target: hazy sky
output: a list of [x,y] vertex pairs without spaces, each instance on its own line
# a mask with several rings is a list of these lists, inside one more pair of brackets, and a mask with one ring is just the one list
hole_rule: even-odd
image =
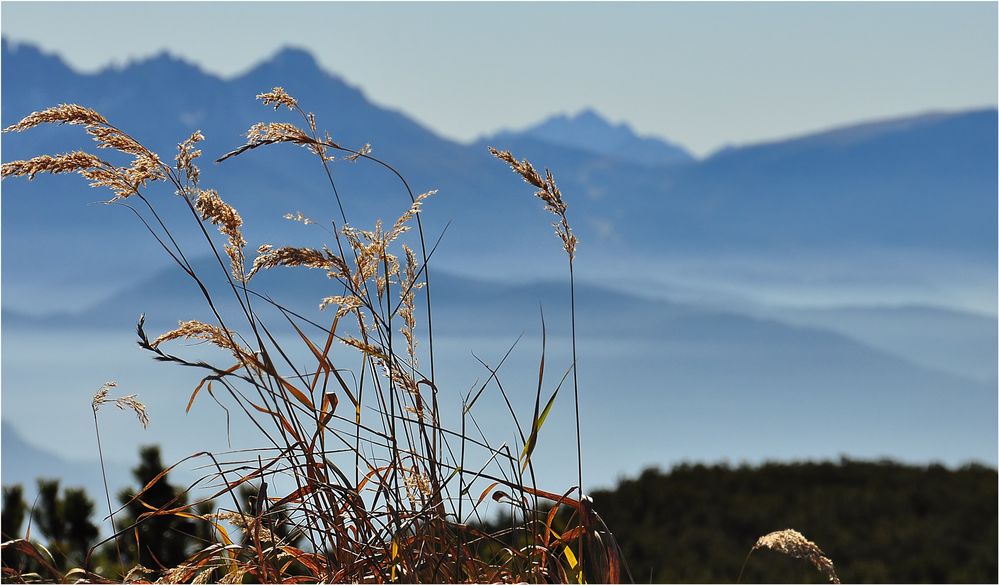
[[997,3],[615,3],[276,3],[238,2],[211,3],[53,3],[4,1],[1,30],[12,41],[31,41],[60,54],[75,67],[86,71],[167,50],[200,64],[207,70],[228,76],[240,72],[286,44],[313,50],[322,65],[363,88],[373,101],[402,110],[448,137],[465,140],[506,127],[522,127],[551,114],[593,106],[613,120],[630,122],[639,132],[664,136],[703,154],[725,144],[761,141],[862,120],[935,110],[997,105]]

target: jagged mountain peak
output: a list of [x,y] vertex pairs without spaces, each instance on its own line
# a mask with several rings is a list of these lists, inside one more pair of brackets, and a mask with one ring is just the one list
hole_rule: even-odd
[[503,132],[491,138],[496,139],[512,139],[523,137],[597,154],[607,157],[650,166],[665,166],[693,162],[693,156],[683,147],[659,138],[638,135],[627,122],[614,123],[592,107],[585,107],[574,114],[560,113],[547,118],[536,124],[518,132]]
[[280,71],[285,75],[293,77],[312,78],[322,77],[339,79],[337,76],[324,69],[318,61],[313,53],[303,48],[287,45],[280,48],[271,55],[253,66],[240,77],[249,78],[261,75],[265,75],[275,71]]
[[154,54],[131,59],[122,65],[108,67],[104,70],[134,76],[143,76],[158,77],[176,84],[176,79],[183,79],[193,75],[200,76],[206,76],[205,72],[198,64],[172,52],[166,49],[162,49]]
[[306,49],[300,47],[290,46],[282,46],[272,57],[267,60],[267,62],[287,67],[292,66],[303,69],[308,68],[320,69],[320,66],[314,55]]
[[633,132],[628,124],[623,122],[616,124],[612,122],[605,116],[592,107],[585,107],[574,114],[561,113],[550,117],[535,125],[533,128],[558,124],[567,124],[582,125],[594,128],[599,128],[607,130],[624,130],[629,132]]
[[12,41],[4,35],[0,41],[1,46],[0,53],[5,66],[18,69],[17,73],[39,76],[55,74],[59,75],[68,73],[72,70],[67,63],[58,55],[46,52],[33,44]]

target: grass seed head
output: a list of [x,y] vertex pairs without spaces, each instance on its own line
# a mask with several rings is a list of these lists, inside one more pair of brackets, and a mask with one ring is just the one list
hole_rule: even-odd
[[74,151],[69,153],[54,155],[40,155],[27,160],[17,160],[2,164],[2,178],[13,176],[27,176],[29,180],[33,180],[36,175],[44,173],[57,174],[79,172],[88,169],[100,168],[109,165],[96,156],[80,151]]
[[509,151],[501,151],[492,147],[488,147],[489,152],[497,158],[507,163],[515,173],[519,174],[527,183],[537,188],[535,195],[545,203],[545,209],[557,217],[558,221],[554,225],[557,235],[563,243],[563,247],[569,257],[570,262],[574,260],[575,252],[578,241],[570,226],[566,215],[567,206],[550,170],[546,169],[544,179],[526,158],[519,162]]
[[260,363],[249,350],[234,341],[235,337],[232,332],[213,325],[194,320],[180,322],[177,328],[159,336],[150,344],[152,348],[156,348],[163,343],[178,339],[194,339],[207,342],[221,348],[229,350],[240,362],[254,364]]
[[248,275],[247,280],[255,275],[259,270],[272,268],[280,266],[303,266],[311,268],[327,269],[332,277],[349,277],[349,270],[344,261],[338,256],[326,249],[322,250],[300,247],[288,247],[274,248],[270,245],[262,245],[258,250],[258,254]]
[[82,125],[107,125],[107,120],[94,110],[74,104],[62,104],[40,111],[33,112],[17,123],[5,128],[2,132],[21,132],[45,123]]
[[195,205],[203,219],[217,226],[220,232],[229,238],[225,250],[230,259],[231,271],[234,277],[242,283],[246,280],[243,251],[246,245],[241,229],[243,221],[236,209],[222,200],[215,190],[200,190]]
[[92,408],[97,409],[102,405],[108,402],[107,397],[111,389],[117,387],[117,382],[113,381],[108,381],[103,384],[94,396],[92,402]]
[[283,105],[292,111],[298,108],[298,104],[297,100],[288,94],[283,87],[275,87],[269,92],[261,93],[256,96],[258,100],[262,101],[263,105],[274,105],[275,111]]
[[767,534],[759,538],[752,550],[767,549],[799,559],[807,559],[819,571],[828,577],[831,583],[841,583],[834,569],[833,563],[814,542],[810,541],[799,532],[791,528]]
[[144,575],[150,575],[156,572],[155,571],[140,564],[137,564],[129,570],[123,579],[123,583],[131,583],[142,579]]
[[204,137],[200,130],[197,130],[186,140],[178,145],[178,153],[175,158],[177,170],[185,175],[189,183],[196,186],[200,178],[200,171],[194,161],[203,154],[201,150],[195,148],[196,144],[204,140]]
[[99,410],[102,405],[110,403],[122,410],[132,410],[136,415],[143,428],[148,428],[149,418],[146,406],[137,399],[137,395],[133,394],[115,398],[109,398],[108,396],[111,389],[117,387],[117,383],[113,381],[108,381],[103,384],[93,397],[92,402],[92,407],[95,413]]
[[105,125],[99,124],[97,125],[88,125],[86,129],[87,134],[91,135],[99,148],[104,149],[112,149],[135,156],[149,152],[142,145],[116,128]]

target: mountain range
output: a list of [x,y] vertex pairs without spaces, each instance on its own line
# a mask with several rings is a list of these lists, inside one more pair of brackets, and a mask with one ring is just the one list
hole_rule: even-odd
[[[9,125],[32,111],[67,101],[91,106],[168,159],[180,141],[199,128],[205,134],[202,181],[240,209],[250,250],[262,244],[317,245],[330,218],[369,228],[378,217],[390,222],[410,204],[402,183],[378,165],[336,160],[333,165],[334,194],[318,162],[297,147],[280,145],[212,165],[211,161],[242,143],[245,130],[257,121],[296,121],[290,113],[262,107],[253,96],[282,85],[343,145],[372,144],[374,154],[395,166],[417,192],[438,188],[421,215],[431,245],[444,233],[434,257],[435,319],[450,387],[464,388],[482,373],[469,354],[495,359],[523,332],[524,342],[507,367],[511,387],[528,388],[537,366],[541,305],[552,339],[551,362],[565,356],[565,258],[531,189],[485,151],[490,144],[552,169],[569,205],[569,218],[581,240],[576,266],[587,424],[620,439],[596,436],[588,452],[605,486],[619,473],[688,458],[703,460],[855,456],[995,462],[997,110],[929,114],[864,123],[770,143],[729,147],[699,160],[666,138],[642,136],[626,123],[612,123],[593,110],[553,117],[521,131],[506,131],[465,145],[441,137],[402,112],[375,105],[359,88],[320,67],[306,50],[288,48],[235,77],[221,78],[166,53],[92,73],[76,72],[55,55],[2,41],[2,124]],[[112,375],[138,386],[156,416],[143,442],[163,442],[168,460],[187,455],[207,436],[225,445],[206,404],[183,416],[183,399],[192,387],[190,372],[150,373],[149,357],[134,350],[132,328],[139,313],[146,313],[150,332],[199,315],[196,292],[126,208],[91,204],[103,198],[75,176],[3,181],[2,213],[4,472],[8,469],[7,427],[71,461],[93,456],[87,395]],[[3,136],[3,161],[93,146],[77,127],[45,127]],[[326,278],[303,271],[281,271],[254,282],[301,311],[315,311]],[[180,241],[200,236],[186,209],[167,187],[148,194]],[[107,421],[112,460],[134,459],[134,421]],[[554,412],[548,438],[556,455],[571,427]],[[66,422],[56,433],[40,434],[30,422],[46,415]],[[321,224],[306,226],[282,218],[297,210]],[[204,246],[185,250],[203,260]],[[560,474],[557,456],[546,467]]]
[[[761,455],[782,458],[856,456],[945,461],[954,464],[970,460],[994,462],[996,394],[994,376],[979,377],[996,351],[994,320],[971,315],[935,314],[935,326],[953,339],[977,340],[976,354],[958,360],[937,356],[945,367],[896,351],[897,339],[865,341],[863,329],[828,324],[845,320],[841,312],[824,321],[814,314],[799,313],[800,324],[680,303],[645,299],[584,283],[576,290],[580,363],[586,393],[584,425],[610,430],[634,444],[626,454],[598,438],[588,450],[594,480],[608,485],[620,471],[636,472],[644,465],[694,459],[761,460]],[[138,391],[155,419],[149,431],[136,430],[130,416],[102,416],[102,433],[114,433],[104,456],[126,462],[134,453],[136,441],[164,443],[169,458],[180,458],[212,441],[220,448],[227,447],[211,401],[206,398],[189,414],[184,413],[185,400],[200,374],[181,368],[155,365],[150,355],[134,349],[134,323],[144,313],[149,336],[173,328],[179,319],[212,319],[194,284],[178,269],[171,267],[80,312],[38,318],[4,311],[4,363],[5,411],[22,414],[11,424],[31,440],[75,458],[93,456],[83,380],[98,380],[109,371],[121,375],[127,392]],[[455,389],[468,388],[483,372],[473,356],[495,364],[511,345],[518,346],[500,375],[517,409],[529,408],[537,367],[543,313],[548,340],[546,361],[556,370],[568,360],[567,284],[555,281],[514,284],[485,281],[439,272],[434,276],[434,326],[442,404],[457,406]],[[304,269],[278,269],[254,279],[252,288],[301,315],[321,321],[317,301],[330,292],[325,275]],[[553,477],[571,471],[557,455],[572,436],[568,402],[560,401],[544,436],[547,450],[538,456]],[[38,411],[68,423],[59,435],[40,435],[24,424]],[[213,258],[195,263],[207,287],[217,290],[225,281]],[[237,317],[240,308],[224,294],[214,300],[223,316]],[[294,333],[274,318],[269,331],[295,348]],[[489,401],[484,400],[481,424],[502,426]],[[251,441],[244,426],[234,419],[233,444]],[[62,367],[39,372],[45,355],[59,355]],[[940,341],[931,329],[921,335],[924,347]],[[885,319],[885,312],[869,310],[867,322]],[[200,350],[179,344],[172,350],[189,355]],[[932,324],[923,314],[903,323]],[[334,361],[346,359],[334,348]],[[51,400],[38,402],[39,391]]]
[[[579,269],[584,278],[623,278],[649,267],[656,273],[671,270],[658,264],[664,258],[739,254],[746,266],[783,258],[779,271],[784,278],[813,278],[816,264],[848,259],[853,273],[835,276],[843,281],[904,266],[908,275],[938,289],[962,285],[946,267],[968,264],[968,271],[993,270],[996,259],[996,109],[933,114],[869,123],[772,143],[728,148],[699,161],[668,141],[637,136],[628,126],[611,124],[591,110],[572,117],[557,116],[521,132],[506,132],[469,145],[446,140],[402,113],[374,105],[361,90],[321,68],[307,51],[288,48],[236,77],[221,79],[167,53],[89,74],[76,73],[56,56],[3,40],[3,124],[55,103],[74,102],[92,106],[166,157],[195,129],[205,132],[203,183],[222,187],[222,195],[245,215],[250,244],[265,243],[259,234],[278,239],[301,237],[301,231],[281,217],[296,210],[316,219],[339,217],[339,208],[317,162],[295,147],[277,147],[213,165],[206,162],[241,144],[241,134],[259,120],[294,120],[288,113],[263,109],[252,97],[275,86],[285,86],[341,143],[353,146],[371,143],[375,155],[395,165],[416,191],[439,189],[424,217],[431,240],[449,226],[435,261],[450,271],[472,273],[484,266],[501,273],[541,275],[560,255],[531,191],[485,151],[486,141],[552,169],[570,205],[569,215],[583,247]],[[102,270],[69,270],[75,286],[103,287],[111,275],[146,276],[163,264],[141,266],[139,258],[159,257],[131,215],[87,204],[102,198],[75,178],[55,177],[38,186],[15,180],[4,183],[4,269],[10,277],[8,303],[37,311],[44,288],[66,284],[31,260],[32,253],[59,252],[70,266],[84,265],[100,251],[129,240],[131,249],[102,263]],[[406,207],[407,197],[396,177],[375,165],[337,163],[333,169],[341,202],[351,222],[363,226]],[[38,128],[22,135],[3,135],[5,160],[84,147],[90,142],[76,128]],[[170,191],[162,188],[163,212],[168,219],[184,213],[182,206],[169,204]],[[21,286],[32,307],[19,302]]]

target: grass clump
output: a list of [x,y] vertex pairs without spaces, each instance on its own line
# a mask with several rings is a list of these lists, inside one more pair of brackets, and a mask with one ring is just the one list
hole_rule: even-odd
[[[573,328],[573,361],[561,379],[573,376],[577,437],[578,484],[559,491],[538,487],[532,457],[561,383],[544,401],[544,354],[529,426],[522,426],[511,406],[518,442],[496,445],[477,430],[474,405],[492,380],[510,404],[496,377],[463,395],[459,412],[444,412],[436,381],[428,240],[420,216],[434,192],[416,194],[394,167],[370,155],[370,147],[347,148],[319,129],[314,115],[280,87],[257,96],[264,105],[287,109],[301,117],[300,125],[283,122],[256,123],[248,131],[245,143],[219,158],[218,162],[282,142],[299,146],[313,159],[341,214],[330,220],[330,240],[309,248],[266,243],[252,250],[244,236],[242,215],[216,191],[202,186],[198,163],[204,138],[199,130],[179,144],[171,165],[89,107],[62,105],[32,114],[4,131],[21,132],[42,124],[80,125],[100,149],[124,155],[128,164],[115,164],[93,153],[77,152],[3,163],[3,178],[74,172],[113,194],[108,203],[131,209],[164,251],[196,285],[213,319],[181,321],[175,329],[149,336],[143,316],[137,322],[138,344],[159,360],[203,372],[187,402],[188,411],[203,389],[241,415],[257,430],[261,445],[254,449],[190,455],[210,470],[189,488],[153,497],[170,466],[149,481],[116,511],[108,501],[112,535],[90,550],[116,543],[115,567],[95,567],[91,554],[68,573],[56,568],[43,547],[23,538],[4,543],[5,580],[213,582],[618,582],[626,572],[616,542],[584,494],[576,369],[573,264],[577,242],[566,216],[566,205],[550,171],[543,175],[508,152],[492,151],[531,184],[556,218],[556,231],[568,256]],[[349,223],[331,167],[336,158],[371,162],[397,177],[409,201],[392,222],[363,229]],[[315,299],[324,317],[318,320],[298,313],[253,288],[259,272],[288,268],[316,270],[328,276],[329,292]],[[178,564],[141,555],[143,528],[167,516],[198,524],[207,536],[205,545]],[[162,208],[179,204],[199,227],[194,241],[181,241]],[[198,341],[224,351],[225,361],[207,361],[174,352],[181,340]],[[481,513],[486,497],[505,504],[513,519],[502,529],[487,523]],[[144,422],[146,409],[132,397],[109,400],[105,386],[93,400],[95,423],[101,403],[132,409]],[[207,252],[224,278],[222,287],[212,287],[190,259]],[[39,570],[29,574],[6,560],[16,552]],[[169,185],[178,197],[162,198],[151,192],[157,184]],[[291,331],[298,347],[289,347],[280,331]],[[289,219],[315,224],[300,214]],[[310,356],[306,367],[297,356]]]

